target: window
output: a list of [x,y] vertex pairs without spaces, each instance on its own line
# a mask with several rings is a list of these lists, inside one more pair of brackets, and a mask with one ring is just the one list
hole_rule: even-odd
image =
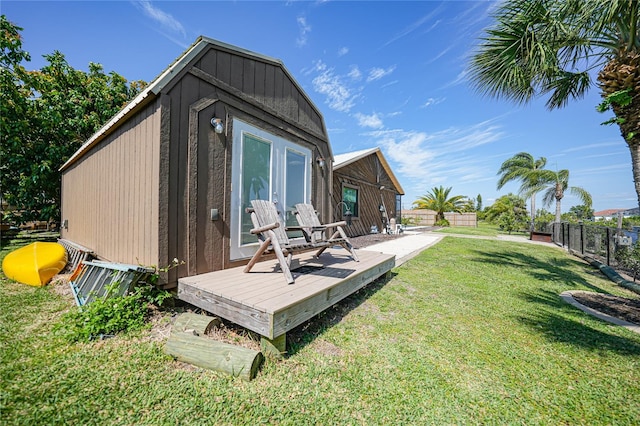
[[359,210],[358,189],[354,187],[343,186],[342,191],[342,202],[343,200],[342,209],[342,216],[346,215],[347,208],[355,218],[359,216]]

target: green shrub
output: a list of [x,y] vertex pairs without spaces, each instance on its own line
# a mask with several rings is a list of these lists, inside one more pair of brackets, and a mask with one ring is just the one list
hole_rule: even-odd
[[417,219],[414,217],[402,217],[401,220],[401,224],[405,226],[416,226],[418,223]]
[[448,227],[450,226],[450,222],[446,219],[442,219],[437,221],[436,221],[434,225],[437,226],[444,227]]
[[97,298],[92,302],[81,307],[75,307],[65,314],[56,329],[65,339],[71,342],[80,341],[84,342],[123,332],[130,332],[143,329],[147,323],[151,305],[160,306],[167,299],[171,297],[170,293],[149,285],[145,285],[136,288],[127,295],[107,298]]

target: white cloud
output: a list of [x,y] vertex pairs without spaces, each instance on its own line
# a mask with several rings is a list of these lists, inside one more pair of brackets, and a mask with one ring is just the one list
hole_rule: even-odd
[[628,151],[613,151],[615,152],[605,153],[601,153],[583,156],[579,157],[579,158],[583,159],[596,158],[600,158],[610,156],[620,156],[628,154]]
[[612,146],[617,146],[619,147],[624,145],[621,141],[609,141],[605,142],[585,145],[581,145],[563,150],[562,152],[566,153],[584,150],[593,150],[601,148],[604,148]]
[[308,34],[311,30],[311,26],[307,22],[306,17],[301,16],[297,18],[297,22],[299,29],[299,35],[297,39],[296,38],[296,43],[299,47],[303,47],[307,44]]
[[151,1],[147,0],[139,0],[135,5],[142,10],[145,15],[158,23],[166,29],[186,37],[186,32],[182,24],[170,14],[167,13],[152,5]]
[[381,89],[384,88],[388,87],[392,85],[398,84],[399,82],[399,80],[393,80],[380,86]]
[[397,67],[393,66],[386,69],[380,68],[374,68],[369,71],[369,74],[366,81],[369,83],[380,79],[386,76],[391,74],[395,69]]
[[384,47],[410,34],[415,31],[426,23],[432,20],[433,17],[440,13],[444,6],[440,4],[438,7],[428,14],[419,19],[415,22],[406,27],[385,43],[381,46]]
[[359,126],[364,127],[375,129],[381,129],[384,125],[381,118],[379,114],[375,113],[368,115],[357,113],[353,116],[355,116],[358,121]]
[[354,105],[356,100],[359,95],[355,93],[345,84],[340,76],[335,74],[334,70],[327,67],[323,62],[317,62],[315,69],[319,74],[312,81],[313,87],[316,92],[325,95],[328,106],[333,109],[342,112],[349,112]]
[[346,55],[349,51],[350,50],[346,47],[343,47],[339,49],[338,54],[339,57]]
[[415,131],[393,130],[372,131],[366,134],[375,140],[376,144],[382,147],[388,159],[394,164],[393,169],[410,185],[419,184],[422,189],[443,184],[448,181],[467,182],[485,181],[495,178],[495,171],[492,164],[487,163],[486,157],[479,155],[479,149],[488,144],[496,143],[503,138],[504,134],[500,127],[489,121],[485,121],[472,126],[457,128],[451,128],[433,133]]
[[447,83],[443,86],[440,88],[443,89],[451,87],[458,85],[467,81],[469,71],[465,69],[458,74],[455,79]]
[[350,73],[349,71],[348,76],[354,80],[358,80],[361,79],[362,75],[362,74],[357,65],[352,65],[351,68]]
[[444,49],[438,54],[434,57],[427,61],[426,64],[430,64],[436,61],[454,48],[454,45],[450,45]]
[[427,101],[421,106],[424,108],[439,104],[446,100],[446,98],[428,98]]

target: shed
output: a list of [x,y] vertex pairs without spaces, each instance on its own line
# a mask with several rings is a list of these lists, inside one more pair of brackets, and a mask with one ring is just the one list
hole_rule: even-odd
[[351,225],[346,227],[346,231],[349,236],[358,236],[370,233],[373,225],[380,232],[384,227],[386,221],[394,217],[399,224],[401,208],[401,197],[404,193],[402,187],[392,171],[380,149],[379,147],[335,155],[333,169],[333,184],[332,201],[336,215],[342,220],[346,219],[347,208],[352,215]]
[[244,212],[251,199],[267,199],[274,202],[287,221],[295,221],[292,212],[294,204],[302,202],[313,202],[323,222],[331,217],[330,187],[332,170],[324,164],[333,158],[323,117],[280,60],[200,36],[181,56],[155,79],[132,101],[90,138],[62,167],[62,222],[61,237],[90,248],[100,257],[110,261],[164,267],[176,260],[184,263],[160,277],[167,286],[175,286],[179,278],[225,269],[245,263],[257,248],[257,239],[248,232],[252,227],[249,215]]

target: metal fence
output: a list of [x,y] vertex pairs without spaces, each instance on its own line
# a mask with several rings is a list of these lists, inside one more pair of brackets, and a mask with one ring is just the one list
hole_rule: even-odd
[[616,269],[632,274],[633,273],[617,260],[616,251],[626,249],[631,247],[638,242],[640,227],[633,227],[633,230],[617,229],[603,226],[588,224],[573,224],[562,222],[563,223],[549,223],[547,231],[551,233],[553,242],[572,251],[588,256]]

